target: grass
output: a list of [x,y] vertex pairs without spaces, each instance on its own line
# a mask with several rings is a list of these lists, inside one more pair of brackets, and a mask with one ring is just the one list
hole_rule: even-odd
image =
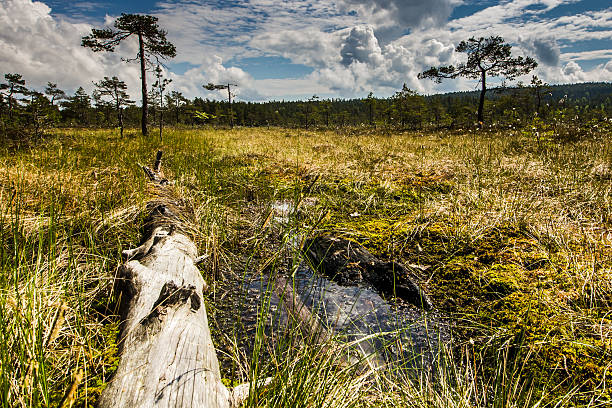
[[[138,225],[146,194],[139,163],[149,163],[156,148],[164,149],[164,168],[195,212],[198,248],[211,256],[203,271],[214,289],[207,302],[213,320],[221,322],[213,337],[224,358],[224,374],[236,382],[272,377],[272,383],[251,393],[247,406],[317,406],[340,407],[391,406],[442,407],[607,406],[612,398],[608,383],[612,374],[612,231],[612,146],[609,133],[574,142],[537,141],[519,132],[454,134],[446,132],[422,134],[381,134],[364,130],[343,133],[286,129],[166,130],[163,143],[133,135],[120,140],[114,131],[58,130],[34,146],[0,150],[0,404],[14,407],[57,406],[74,398],[76,406],[92,406],[118,363],[116,339],[118,320],[112,288],[122,249],[139,243]],[[444,347],[432,371],[405,378],[379,371],[365,372],[338,363],[328,348],[295,337],[273,343],[262,328],[246,339],[233,336],[223,318],[221,281],[232,282],[248,268],[275,265],[280,270],[295,261],[295,254],[279,252],[280,243],[295,228],[310,234],[325,231],[355,239],[379,257],[421,266],[419,279],[442,313],[453,321],[453,342]],[[273,200],[301,203],[287,230],[268,221]],[[259,310],[261,322],[269,317],[265,302]],[[238,302],[246,305],[254,301],[245,297]],[[250,343],[249,353],[239,343]]]

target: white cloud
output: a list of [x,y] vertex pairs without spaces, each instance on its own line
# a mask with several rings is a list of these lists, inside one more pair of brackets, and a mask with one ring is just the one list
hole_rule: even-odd
[[130,51],[130,47],[126,44],[115,53],[95,53],[81,46],[81,37],[91,31],[91,27],[86,24],[76,24],[55,18],[50,14],[51,9],[43,3],[29,0],[2,0],[0,10],[0,64],[4,72],[13,72],[22,74],[27,86],[42,90],[48,81],[58,83],[59,87],[71,92],[81,85],[90,92],[93,88],[92,81],[100,80],[105,76],[117,76],[128,84],[133,97],[138,96],[139,76],[137,66],[126,64],[120,60],[120,54],[126,50]]
[[557,66],[560,61],[560,49],[555,39],[550,37],[548,38],[530,38],[522,41],[519,39],[521,45],[534,55],[536,60],[543,64],[551,66]]
[[[317,26],[302,30],[266,31],[249,42],[249,47],[268,55],[279,55],[316,69],[309,77],[343,95],[359,94],[372,89],[386,96],[406,82],[409,87],[424,92],[474,89],[474,81],[461,80],[447,81],[440,85],[415,79],[418,73],[432,66],[455,63],[463,57],[453,51],[459,42],[472,36],[500,35],[515,46],[513,54],[534,56],[541,64],[539,71],[548,82],[566,81],[570,78],[589,80],[601,77],[593,71],[567,76],[558,68],[569,62],[573,55],[563,55],[560,43],[566,44],[612,37],[612,30],[607,29],[612,19],[612,9],[583,13],[568,18],[545,19],[545,12],[574,1],[552,0],[514,0],[486,8],[472,15],[443,24],[445,11],[441,11],[429,20],[409,20],[409,16],[399,12],[425,3],[418,1],[401,2],[394,0],[340,0],[340,6],[346,10],[357,10],[357,16],[353,15],[344,27],[324,30]],[[388,25],[397,26],[400,19],[406,19],[404,28],[412,26],[413,31],[395,38],[381,38],[380,33]],[[586,53],[575,58],[587,58]],[[447,2],[448,7],[452,9],[453,3]],[[501,81],[492,78],[492,84]]]
[[263,54],[274,55],[278,55],[290,59],[293,63],[302,64],[316,68],[323,68],[340,62],[340,48],[342,45],[343,35],[343,31],[332,32],[330,33],[311,28],[306,28],[301,30],[286,30],[274,32],[270,31],[256,36],[249,42],[249,46],[260,50]]
[[[445,64],[454,58],[454,46],[445,44],[433,39],[428,39],[417,49],[409,48],[397,42],[393,42],[381,48],[373,35],[371,29],[360,27],[356,30],[352,30],[342,48],[345,52],[344,58],[339,62],[313,72],[310,76],[343,96],[360,95],[373,91],[380,96],[390,95],[405,83],[409,88],[422,92],[431,91],[433,83],[417,80],[417,74],[431,65]],[[355,41],[356,36],[360,41]],[[351,51],[347,52],[347,46]]]
[[[543,16],[544,12],[564,3],[570,3],[575,1],[513,0],[502,4],[489,7],[470,16],[450,21],[446,27],[416,30],[395,41],[410,50],[422,50],[426,41],[434,40],[446,45],[457,44],[462,40],[472,37],[500,35],[508,42],[515,45],[513,54],[534,56],[540,63],[536,73],[547,82],[554,83],[607,80],[598,68],[588,71],[577,71],[570,75],[563,74],[563,67],[571,60],[578,62],[582,60],[612,57],[612,49],[566,53],[562,52],[565,45],[612,38],[612,8],[596,11],[592,11],[561,18],[549,19]],[[457,89],[465,90],[474,84],[468,81],[461,81],[451,85],[452,81],[433,88],[442,91]],[[429,53],[416,57],[418,61],[427,61]],[[447,62],[455,62],[460,56],[454,55]],[[544,6],[538,9],[528,8],[534,5]],[[528,76],[519,80],[528,81]],[[435,63],[425,64],[435,66]]]
[[176,62],[186,62],[196,65],[200,65],[208,61],[211,55],[217,55],[227,59],[238,53],[244,52],[244,43],[250,38],[244,34],[251,30],[248,21],[250,17],[249,10],[244,7],[221,8],[210,5],[184,1],[182,2],[160,3],[158,10],[154,13],[159,19],[159,25],[168,32],[168,38],[177,48]]
[[536,74],[547,82],[553,84],[584,82],[610,81],[610,77],[612,73],[612,59],[605,63],[599,64],[591,69],[586,71],[577,61],[570,61],[561,66],[553,67],[539,67]]
[[[459,41],[475,36],[499,35],[515,46],[512,53],[535,56],[541,63],[535,73],[549,83],[601,80],[609,80],[612,63],[602,64],[586,72],[580,65],[585,60],[612,60],[612,49],[600,43],[612,39],[612,8],[550,19],[545,12],[576,0],[506,0],[463,18],[447,21],[451,11],[461,0],[287,0],[246,0],[242,2],[209,2],[194,0],[167,0],[156,4],[151,13],[159,17],[159,25],[168,31],[168,38],[177,46],[178,56],[172,61],[194,66],[182,74],[168,73],[173,80],[171,86],[191,98],[197,96],[224,98],[219,92],[208,93],[200,86],[205,83],[231,81],[240,85],[236,89],[239,98],[249,100],[332,93],[347,97],[361,96],[372,90],[379,96],[389,96],[405,82],[410,88],[423,92],[473,89],[476,83],[465,80],[446,81],[441,85],[416,79],[416,75],[428,67],[455,63],[464,57],[453,50]],[[53,15],[45,3],[29,0],[0,0],[0,63],[5,71],[22,73],[29,84],[41,88],[48,81],[56,82],[65,89],[72,90],[81,85],[91,90],[91,81],[114,75],[126,81],[133,98],[138,99],[140,86],[138,64],[125,64],[119,57],[133,57],[136,53],[136,41],[129,41],[119,47],[115,53],[94,53],[80,46],[81,37],[89,32],[93,26]],[[299,78],[256,80],[243,70],[232,65],[245,57],[280,56],[313,69],[312,73]],[[600,41],[594,50],[584,51],[567,48],[573,44]],[[103,24],[111,25],[114,18],[108,15]],[[83,10],[92,5],[83,3]]]
[[566,60],[577,60],[584,61],[593,60],[608,59],[612,59],[612,49],[601,49],[599,50],[594,50],[574,52],[567,52],[563,53],[563,58]]
[[354,62],[366,63],[375,66],[380,65],[383,61],[383,59],[378,41],[374,34],[374,29],[370,26],[359,26],[352,28],[349,34],[346,38],[340,52],[342,58],[341,63],[347,67]]
[[252,77],[241,69],[236,67],[225,67],[220,56],[211,56],[201,66],[191,69],[180,75],[170,73],[169,76],[172,80],[168,90],[175,90],[181,92],[186,96],[190,98],[198,96],[213,99],[227,99],[227,91],[209,91],[204,89],[203,86],[209,83],[218,84],[232,84],[232,94],[235,94],[239,99],[248,100],[260,100],[265,99],[254,87],[254,82]]
[[[204,61],[207,55],[216,54],[227,60],[236,57],[245,57],[262,55],[262,50],[250,44],[254,41],[269,42],[271,46],[280,41],[311,42],[322,37],[319,33],[328,33],[356,23],[356,18],[340,14],[332,0],[321,0],[314,2],[307,0],[285,0],[281,2],[269,0],[248,0],[238,3],[227,4],[223,2],[215,4],[204,4],[196,1],[184,0],[182,1],[164,1],[157,4],[158,9],[153,13],[159,18],[161,26],[168,30],[169,39],[177,45],[178,53],[176,60],[188,62],[198,65]],[[313,36],[317,37],[300,39],[300,35]]]
[[340,0],[340,4],[346,10],[352,10],[367,18],[367,21],[377,27],[388,27],[393,26],[399,28],[400,33],[408,28],[438,26],[446,22],[454,7],[458,2],[450,0]]
[[571,61],[565,65],[562,70],[562,71],[564,75],[573,76],[578,75],[583,73],[582,68],[576,62],[572,61]]
[[[141,92],[139,67],[137,63],[125,63],[121,58],[134,58],[137,53],[137,43],[135,39],[130,39],[122,43],[113,53],[105,52],[96,53],[81,46],[81,38],[91,32],[92,25],[69,22],[51,14],[51,10],[45,3],[28,0],[0,0],[0,64],[4,73],[13,72],[22,74],[27,86],[42,90],[48,81],[57,83],[59,87],[71,93],[81,85],[90,93],[94,88],[92,82],[100,80],[105,76],[116,76],[127,83],[129,94],[139,102]],[[204,90],[200,87],[204,83],[230,80],[245,86],[241,92],[246,97],[262,99],[254,90],[248,88],[252,81],[249,75],[238,68],[222,66],[221,58],[210,54],[205,54],[198,60],[202,63],[198,68],[187,71],[184,75],[168,74],[173,81],[169,89],[177,88],[191,98],[204,95]],[[108,15],[103,24],[111,26],[115,19]],[[148,73],[149,85],[153,82],[152,74]],[[223,98],[214,92],[210,97]]]

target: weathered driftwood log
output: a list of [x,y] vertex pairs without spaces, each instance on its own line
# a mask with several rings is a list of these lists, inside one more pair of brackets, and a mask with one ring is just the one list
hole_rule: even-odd
[[168,182],[160,173],[161,151],[157,157],[154,169],[144,168],[151,181],[155,199],[147,204],[148,215],[144,227],[143,244],[136,249],[124,251],[127,262],[121,267],[117,282],[117,288],[121,297],[121,311],[123,319],[120,335],[120,363],[115,375],[102,394],[98,403],[99,408],[132,407],[229,407],[235,405],[233,394],[222,384],[218,362],[212,341],[204,303],[202,298],[206,285],[194,262],[197,257],[197,248],[186,233],[184,207],[173,196]]
[[402,265],[394,261],[384,262],[374,256],[360,244],[346,239],[327,236],[318,236],[313,238],[306,239],[303,248],[303,252],[314,268],[339,284],[346,286],[364,284],[370,285],[380,292],[388,296],[395,296],[418,307],[431,310],[432,304],[425,292],[416,284],[410,272]]

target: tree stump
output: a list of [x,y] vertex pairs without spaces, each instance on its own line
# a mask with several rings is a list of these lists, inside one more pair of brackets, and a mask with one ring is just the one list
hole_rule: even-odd
[[433,307],[429,298],[416,282],[412,275],[406,267],[394,261],[385,262],[377,258],[360,244],[346,239],[322,235],[312,238],[306,239],[302,249],[304,254],[314,268],[337,283],[344,286],[366,284],[371,286],[384,295],[397,297],[413,305],[427,310]]
[[117,370],[98,402],[99,408],[130,407],[229,407],[235,405],[232,393],[222,384],[218,362],[209,327],[203,296],[206,284],[194,262],[197,257],[197,248],[186,232],[187,226],[185,208],[173,196],[172,187],[160,173],[161,153],[159,151],[154,169],[144,168],[151,181],[154,199],[147,204],[148,217],[145,222],[142,245],[135,249],[122,252],[128,260],[120,269],[116,287],[121,299],[122,326],[120,332],[120,362]]

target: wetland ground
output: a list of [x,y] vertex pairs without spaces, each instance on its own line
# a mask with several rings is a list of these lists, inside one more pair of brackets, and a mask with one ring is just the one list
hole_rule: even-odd
[[[118,363],[116,334],[119,322],[112,289],[122,250],[138,244],[141,212],[146,198],[145,180],[139,165],[148,163],[157,149],[164,150],[164,168],[194,213],[193,237],[201,252],[210,255],[201,269],[211,289],[206,302],[228,384],[272,376],[272,382],[251,395],[246,406],[320,406],[337,407],[396,406],[439,407],[610,406],[612,397],[609,385],[612,367],[612,134],[602,134],[576,141],[534,138],[520,131],[481,132],[383,133],[364,128],[339,131],[246,128],[230,130],[198,129],[167,129],[163,142],[134,135],[120,138],[115,130],[57,129],[35,144],[17,147],[5,144],[0,152],[0,400],[4,407],[56,406],[79,375],[83,378],[74,397],[77,406],[92,406]],[[258,323],[248,332],[227,328],[235,305],[252,309],[256,323],[265,321],[273,310],[265,303],[232,290],[247,272],[291,276],[302,262],[292,239],[326,233],[357,241],[377,257],[408,265],[451,329],[450,340],[441,348],[431,369],[401,379],[376,370],[367,374],[353,367],[342,367],[329,347],[307,341],[290,330],[270,335]],[[278,203],[287,203],[288,214],[278,214]]]

